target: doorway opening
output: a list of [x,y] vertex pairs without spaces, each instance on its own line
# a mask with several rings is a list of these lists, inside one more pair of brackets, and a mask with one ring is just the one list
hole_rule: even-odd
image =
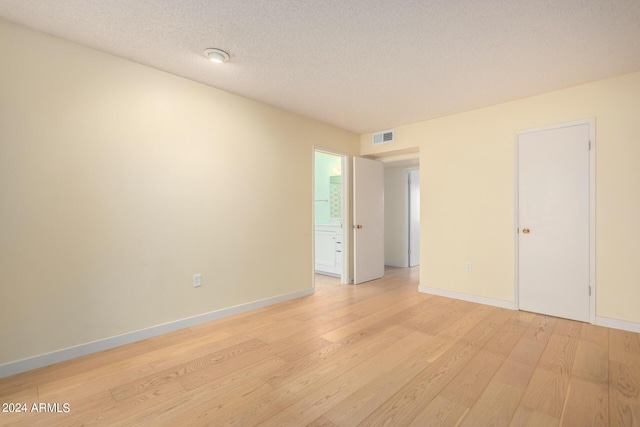
[[313,215],[314,236],[313,240],[314,264],[314,285],[316,274],[339,278],[342,284],[350,283],[349,270],[349,238],[347,217],[349,204],[347,155],[326,149],[314,148],[313,171],[313,194],[314,198]]
[[397,161],[385,161],[385,265],[395,267],[413,267],[419,265],[420,251],[420,193],[419,160],[417,156],[413,158]]

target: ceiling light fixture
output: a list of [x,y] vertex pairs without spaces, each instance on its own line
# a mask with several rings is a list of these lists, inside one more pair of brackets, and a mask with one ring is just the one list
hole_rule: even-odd
[[204,50],[204,54],[207,58],[213,62],[218,63],[226,63],[230,58],[230,54],[225,51],[220,49],[214,48],[209,48]]

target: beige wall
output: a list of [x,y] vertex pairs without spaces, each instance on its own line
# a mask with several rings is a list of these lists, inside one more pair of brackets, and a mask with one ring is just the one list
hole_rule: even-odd
[[[426,242],[421,249],[421,285],[436,288],[513,302],[514,293],[514,152],[516,131],[589,118],[596,118],[596,256],[597,316],[640,323],[640,190],[640,73],[634,73],[513,102],[396,128],[396,143],[377,147],[371,145],[371,135],[361,135],[361,153],[383,155],[385,150],[395,150],[419,147],[421,171],[421,241]],[[467,261],[473,262],[473,273],[465,273],[463,264]]]
[[[312,284],[312,145],[316,145],[353,154],[360,149],[357,135],[278,109],[20,27],[0,20],[0,247],[0,364],[25,358],[252,301],[311,288]],[[192,288],[192,274],[202,273],[202,288]]]

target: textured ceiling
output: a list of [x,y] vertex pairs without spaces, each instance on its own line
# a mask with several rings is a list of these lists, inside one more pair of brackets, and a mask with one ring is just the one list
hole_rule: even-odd
[[[640,70],[640,0],[419,0],[180,0],[0,0],[0,17],[128,59],[360,133],[375,131],[521,98],[629,72]],[[207,47],[217,47],[230,51],[232,60],[223,66],[210,63],[201,53]]]

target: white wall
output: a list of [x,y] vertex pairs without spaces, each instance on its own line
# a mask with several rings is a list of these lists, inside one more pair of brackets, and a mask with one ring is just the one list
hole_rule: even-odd
[[[0,19],[0,290],[0,365],[185,318],[270,297],[312,288],[312,164],[314,144],[355,155],[359,149],[357,135],[222,91],[17,26]],[[192,288],[192,274],[202,273],[202,288]]]
[[408,193],[405,168],[386,168],[384,171],[385,199],[384,197],[385,220],[385,265],[400,267],[408,267],[408,212]]

